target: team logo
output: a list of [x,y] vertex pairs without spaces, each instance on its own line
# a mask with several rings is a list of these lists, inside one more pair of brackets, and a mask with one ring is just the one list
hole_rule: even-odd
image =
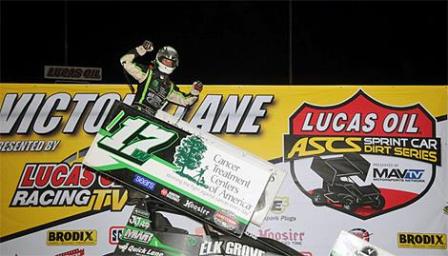
[[368,219],[409,205],[421,198],[432,186],[435,176],[435,167],[441,163],[441,147],[440,138],[436,138],[435,119],[419,104],[402,107],[385,105],[375,100],[360,90],[353,97],[335,106],[316,106],[305,103],[289,117],[289,133],[284,136],[284,150],[283,161],[289,163],[292,178],[299,189],[317,206],[326,206],[362,219]]

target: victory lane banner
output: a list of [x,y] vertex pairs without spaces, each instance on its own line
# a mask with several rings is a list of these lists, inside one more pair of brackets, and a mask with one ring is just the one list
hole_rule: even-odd
[[234,235],[241,236],[249,223],[260,199],[271,177],[273,165],[249,158],[244,151],[237,152],[233,148],[227,149],[221,142],[213,141],[213,136],[203,136],[187,132],[159,119],[141,112],[122,103],[115,102],[104,123],[95,138],[83,162],[86,166],[122,182],[135,189],[150,195],[192,215],[197,218]]

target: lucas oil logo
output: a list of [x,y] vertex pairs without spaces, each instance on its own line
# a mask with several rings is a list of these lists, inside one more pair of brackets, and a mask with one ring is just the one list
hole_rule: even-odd
[[420,104],[409,106],[391,106],[380,103],[360,90],[352,98],[333,106],[316,106],[306,103],[300,106],[289,118],[289,133],[284,135],[284,162],[288,162],[293,180],[301,192],[308,196],[315,206],[326,206],[362,219],[366,219],[404,207],[418,200],[430,189],[435,177],[435,167],[441,163],[441,147],[440,138],[436,137],[435,120]]
[[100,210],[105,207],[109,207],[115,211],[119,211],[124,207],[127,200],[127,194],[124,189],[114,183],[110,180],[87,169],[80,163],[68,164],[63,162],[61,163],[27,163],[24,168],[16,190],[10,202],[10,207],[55,207],[78,206],[91,206],[91,211]]
[[58,162],[32,163],[25,163],[17,183],[16,188],[11,197],[9,203],[9,208],[14,209],[20,208],[26,211],[37,211],[37,209],[44,209],[56,212],[71,207],[76,210],[73,214],[68,216],[56,223],[49,216],[43,215],[39,218],[32,218],[25,221],[25,225],[24,232],[19,232],[6,237],[1,238],[7,240],[25,235],[32,231],[27,230],[38,230],[81,218],[104,210],[121,211],[124,207],[128,199],[128,195],[126,189],[107,178],[99,174],[88,169],[79,162],[79,158],[84,156],[86,150],[81,150]]

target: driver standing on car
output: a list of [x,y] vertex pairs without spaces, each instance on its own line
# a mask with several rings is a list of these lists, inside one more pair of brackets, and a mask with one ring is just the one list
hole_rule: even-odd
[[156,57],[150,64],[144,65],[134,62],[135,58],[143,56],[154,49],[153,45],[150,41],[146,40],[143,44],[131,50],[120,58],[120,62],[126,72],[134,78],[138,83],[137,92],[134,99],[133,105],[136,105],[140,109],[152,115],[167,102],[186,107],[192,105],[197,101],[199,93],[202,91],[203,85],[200,81],[196,81],[192,84],[192,88],[188,94],[181,92],[177,86],[171,80],[169,76],[179,65],[179,59],[177,51],[172,46],[164,46],[157,52]]
[[[201,81],[196,81],[192,84],[192,88],[188,94],[182,92],[170,78],[170,74],[179,66],[179,57],[177,52],[172,46],[163,46],[157,53],[155,59],[146,65],[141,64],[134,61],[137,57],[142,57],[147,53],[153,51],[154,47],[151,41],[146,40],[143,44],[132,49],[120,58],[120,62],[127,74],[133,77],[138,83],[137,91],[134,100],[132,104],[139,109],[151,115],[155,115],[158,109],[162,108],[166,102],[168,102],[185,107],[192,105],[197,101],[199,93],[202,91],[203,85]],[[133,189],[128,189],[128,205],[136,204],[139,200],[146,198],[144,194]]]

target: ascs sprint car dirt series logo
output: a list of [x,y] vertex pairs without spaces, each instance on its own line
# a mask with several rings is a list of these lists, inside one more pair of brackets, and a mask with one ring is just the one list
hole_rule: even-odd
[[299,189],[317,206],[326,206],[365,220],[406,206],[422,197],[429,189],[434,181],[436,165],[440,165],[440,138],[436,138],[435,119],[419,104],[404,107],[388,106],[377,101],[359,90],[353,97],[337,105],[331,106],[314,106],[306,103],[300,106],[289,118],[289,134],[284,135],[284,162],[289,162],[292,178]]

